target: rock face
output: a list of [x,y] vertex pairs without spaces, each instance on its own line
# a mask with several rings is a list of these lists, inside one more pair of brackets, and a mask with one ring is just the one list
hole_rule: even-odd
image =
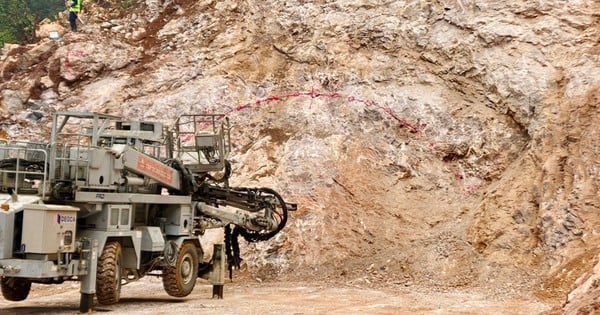
[[93,41],[75,42],[59,47],[50,59],[48,67],[50,70],[48,75],[53,78],[57,78],[62,81],[69,82],[79,81],[98,77],[103,71],[112,72],[123,68],[138,60],[141,56],[141,52],[133,47],[116,40],[100,38]]
[[575,289],[568,294],[563,310],[567,314],[596,314],[600,309],[600,264],[598,264],[598,257],[595,257],[594,261],[596,264],[592,270],[590,270],[578,279],[575,283]]
[[[94,6],[82,33],[66,33],[59,42],[41,42],[36,46],[5,49],[2,58],[2,129],[11,137],[36,137],[50,118],[20,114],[36,110],[46,115],[55,110],[87,110],[169,122],[184,112],[226,112],[234,124],[234,184],[271,186],[301,205],[284,232],[271,242],[248,245],[260,251],[247,251],[246,262],[264,277],[282,275],[346,277],[352,281],[380,281],[448,287],[472,285],[515,290],[530,289],[544,299],[560,303],[577,277],[594,266],[591,259],[582,259],[586,249],[598,247],[599,171],[598,127],[600,88],[600,4],[594,0],[568,1],[345,1],[153,1],[119,14],[111,7]],[[561,272],[575,261],[581,262],[580,268]]]
[[61,37],[66,33],[66,29],[57,22],[53,22],[47,19],[45,19],[39,23],[37,28],[36,31],[36,37],[39,39],[43,39],[50,38],[50,33],[54,32],[60,37]]

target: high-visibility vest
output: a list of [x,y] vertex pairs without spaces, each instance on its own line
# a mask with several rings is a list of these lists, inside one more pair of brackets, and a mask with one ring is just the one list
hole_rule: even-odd
[[72,0],[71,2],[71,6],[69,10],[70,12],[74,12],[77,13],[81,12],[82,8],[82,0]]

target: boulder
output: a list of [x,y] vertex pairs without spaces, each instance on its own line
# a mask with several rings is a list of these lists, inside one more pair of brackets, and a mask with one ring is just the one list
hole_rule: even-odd
[[59,37],[61,37],[65,34],[66,30],[65,28],[61,26],[58,22],[53,22],[47,19],[44,19],[38,26],[36,30],[36,36],[38,39],[42,39],[51,38],[50,35],[51,32],[55,32]]

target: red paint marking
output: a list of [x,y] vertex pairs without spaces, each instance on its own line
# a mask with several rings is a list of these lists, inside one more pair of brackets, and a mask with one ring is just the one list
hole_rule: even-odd
[[468,196],[470,196],[474,194],[479,190],[480,186],[479,184],[471,184],[467,185],[464,185],[463,190],[463,195]]
[[180,141],[182,145],[193,145],[195,140],[195,138],[193,134],[182,134],[184,135],[180,135]]
[[[340,99],[345,97],[339,93],[321,93],[312,87],[309,92],[297,92],[288,94],[271,96],[244,104],[238,105],[225,113],[224,115],[249,109],[261,106],[268,103],[277,102],[298,97],[310,97],[312,107],[312,100],[316,98]],[[396,121],[401,128],[405,128],[411,133],[418,133],[428,125],[426,123],[416,124],[412,124],[400,117],[388,106],[383,106],[372,100],[359,99],[354,96],[346,96],[345,101],[349,103],[358,103],[362,104],[366,107],[372,107],[382,112]],[[477,184],[464,184],[465,179],[463,174],[455,170],[454,177],[458,185],[462,186],[462,193],[466,196],[474,195],[481,186]],[[429,143],[428,146],[434,155],[439,153],[439,145],[435,143]]]
[[67,51],[66,55],[65,56],[65,62],[64,64],[65,68],[72,68],[72,66],[69,56],[78,57],[80,58],[85,56],[85,53],[82,51]]
[[244,105],[241,105],[235,108],[236,113],[238,111],[239,111],[243,110],[247,108],[250,108],[250,105],[248,104]]
[[[238,105],[226,112],[225,115],[229,114],[233,112],[237,112],[266,104],[268,103],[281,101],[297,97],[310,97],[311,99],[310,108],[313,104],[312,100],[316,98],[339,99],[343,97],[341,93],[322,93],[312,87],[311,90],[307,92],[297,92],[288,94],[271,96],[244,104]],[[410,123],[404,119],[400,118],[391,108],[382,106],[371,100],[367,100],[359,99],[353,96],[347,96],[346,101],[350,103],[361,103],[367,107],[374,107],[381,111],[393,119],[397,121],[401,128],[405,128],[412,133],[418,133],[420,130],[419,126]],[[426,127],[426,124],[421,125]]]
[[71,65],[69,59],[69,53],[68,51],[65,57],[65,62],[64,64],[66,69],[67,67],[67,69],[71,68]]

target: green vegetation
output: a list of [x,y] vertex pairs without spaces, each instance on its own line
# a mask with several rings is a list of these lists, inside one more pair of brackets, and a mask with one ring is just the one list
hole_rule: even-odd
[[0,43],[2,46],[6,43],[13,43],[27,41],[33,38],[35,21],[33,15],[29,9],[28,5],[22,0],[0,0]]
[[64,0],[0,0],[0,47],[7,43],[19,43],[30,42],[34,40],[35,30],[35,24],[45,18],[54,18],[57,12],[65,9],[65,5]]
[[57,13],[66,9],[66,5],[64,0],[26,0],[27,4],[32,12],[37,18],[38,22],[46,18],[54,19]]
[[136,0],[121,0],[120,3],[120,8],[123,10],[129,9],[136,5]]

